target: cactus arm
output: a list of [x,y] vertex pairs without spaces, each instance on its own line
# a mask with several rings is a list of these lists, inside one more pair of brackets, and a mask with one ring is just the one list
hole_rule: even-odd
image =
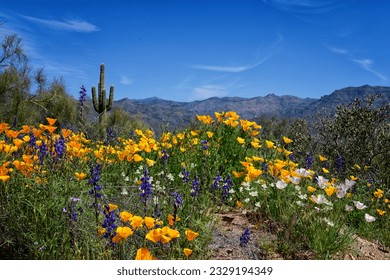
[[113,102],[114,90],[114,86],[112,85],[111,84],[110,89],[109,98],[108,103],[106,107],[106,110],[109,111],[111,110]]
[[95,111],[99,113],[99,104],[98,99],[96,95],[96,89],[93,85],[92,90],[92,98],[93,104]]

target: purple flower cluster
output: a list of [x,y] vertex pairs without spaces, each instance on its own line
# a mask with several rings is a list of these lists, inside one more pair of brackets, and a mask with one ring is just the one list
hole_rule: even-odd
[[162,160],[164,164],[167,164],[169,157],[169,156],[166,150],[164,150],[163,149],[162,154],[161,160]]
[[249,228],[246,228],[244,232],[240,237],[240,246],[246,246],[248,243],[250,239],[250,232]]
[[86,100],[87,93],[86,95],[86,90],[83,84],[80,88],[79,97],[79,102],[81,109],[84,105]]
[[106,138],[104,142],[105,146],[110,145],[116,142],[117,140],[117,133],[114,131],[112,127],[109,127],[106,131]]
[[183,199],[181,195],[179,193],[173,192],[171,194],[172,198],[173,196],[174,202],[174,207],[177,208],[181,207],[183,203]]
[[263,162],[262,165],[262,171],[265,173],[269,172],[268,171],[268,166],[266,162]]
[[100,177],[102,170],[102,165],[98,164],[94,165],[92,164],[90,168],[90,177],[89,182],[92,186],[93,184],[93,189],[89,191],[89,194],[94,195],[98,198],[101,198],[101,194],[98,192],[103,189],[102,188],[99,184]]
[[146,203],[151,195],[152,195],[152,186],[150,182],[150,179],[148,170],[145,166],[143,175],[141,179],[141,184],[140,188],[141,192],[140,197],[141,195],[141,200],[146,206]]
[[200,182],[197,177],[192,181],[191,188],[191,196],[194,197],[198,195],[200,190]]
[[66,150],[65,140],[63,136],[62,136],[58,139],[57,139],[54,145],[55,152],[55,156],[54,159],[57,160],[62,159],[64,157]]
[[[107,230],[106,231],[103,237],[112,239],[116,234],[116,230],[117,226],[115,223],[116,222],[116,218],[115,211],[110,211],[109,212],[110,208],[108,205],[104,205],[104,208],[105,218],[102,224],[102,227]],[[114,245],[116,244],[112,242],[111,244]]]
[[183,169],[181,173],[183,182],[186,183],[188,183],[190,180],[190,172],[184,168]]
[[215,190],[219,189],[220,185],[219,185],[222,179],[220,175],[219,176],[219,172],[216,177],[213,178],[213,183],[211,189],[211,190]]
[[28,147],[30,148],[37,149],[38,147],[36,143],[36,138],[33,132],[31,130],[29,134],[30,140],[28,142]]
[[46,145],[45,142],[42,142],[41,146],[39,147],[38,156],[39,163],[42,165],[45,158],[47,156],[48,150]]
[[230,190],[233,184],[232,180],[231,179],[230,175],[227,175],[227,176],[222,187],[222,200],[225,201],[228,197],[229,193],[229,189]]
[[343,164],[343,161],[341,155],[339,154],[337,159],[336,160],[336,168],[338,172],[341,172]]
[[209,148],[208,143],[208,141],[207,140],[203,140],[201,141],[202,147],[203,150],[207,150]]
[[72,197],[71,200],[71,210],[70,214],[71,218],[74,222],[77,222],[78,221],[78,217],[75,207],[76,202],[77,202],[82,200],[79,198]]
[[306,169],[310,169],[311,168],[313,164],[313,159],[311,151],[306,157],[306,163],[305,167]]

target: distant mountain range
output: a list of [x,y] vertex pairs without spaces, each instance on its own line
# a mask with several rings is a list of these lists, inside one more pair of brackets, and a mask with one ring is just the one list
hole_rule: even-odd
[[289,118],[308,118],[318,113],[332,113],[338,105],[346,105],[352,102],[356,98],[362,99],[369,94],[382,94],[383,96],[379,105],[390,103],[390,87],[364,85],[359,87],[349,87],[337,90],[330,94],[323,96],[319,99],[309,98],[303,98],[287,95],[280,96],[273,94],[269,94],[263,97],[246,98],[238,97],[213,97],[205,100],[189,102],[178,102],[160,99],[156,97],[134,100],[126,98],[114,102],[114,108],[121,108],[133,115],[137,115],[156,132],[161,131],[161,126],[167,126],[170,131],[188,126],[197,114],[200,115],[209,114],[213,116],[214,112],[231,111],[235,111],[239,114],[241,118],[252,120],[265,115],[270,117]]

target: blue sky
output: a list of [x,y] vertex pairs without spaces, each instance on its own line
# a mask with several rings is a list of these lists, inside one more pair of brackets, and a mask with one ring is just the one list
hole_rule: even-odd
[[124,98],[137,99],[156,96],[160,98],[178,101],[202,100],[214,96],[238,96],[247,97],[262,96],[270,94],[318,98],[346,86],[377,85],[390,86],[390,25],[388,21],[390,1],[328,0],[237,0],[153,1],[143,0],[103,1],[99,0],[87,1],[41,1],[5,0],[0,3],[0,16],[5,22],[0,28],[1,38],[6,33],[17,33],[23,40],[25,48],[35,69],[43,68],[49,78],[60,77],[64,79],[68,92],[77,97],[81,85],[85,85],[90,95],[92,85],[97,86],[99,79],[99,64],[104,63],[106,67],[106,86],[115,85],[115,100]]

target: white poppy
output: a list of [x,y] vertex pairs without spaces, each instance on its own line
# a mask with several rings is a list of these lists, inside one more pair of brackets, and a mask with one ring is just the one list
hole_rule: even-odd
[[367,208],[367,206],[362,203],[358,201],[353,201],[354,204],[357,209],[361,210]]
[[281,181],[279,181],[276,183],[276,187],[279,189],[284,189],[287,185],[287,183],[283,181],[279,180]]
[[249,192],[249,195],[253,197],[254,197],[258,196],[258,192],[256,191],[251,191],[253,192]]
[[345,179],[345,185],[347,188],[347,190],[354,186],[356,183],[355,181],[351,180]]
[[301,177],[306,177],[304,178],[314,175],[314,171],[310,171],[305,169],[306,168],[299,168],[301,169],[296,169],[295,172]]
[[336,195],[339,199],[343,198],[346,194],[346,191],[343,189],[339,189],[336,194]]
[[345,206],[345,210],[351,212],[349,211],[353,211],[353,207],[347,204]]
[[327,182],[329,181],[322,176],[318,176],[317,181],[318,186],[323,189],[327,187]]
[[370,223],[370,222],[374,222],[376,219],[376,218],[366,213],[365,216],[365,220]]
[[318,204],[322,204],[324,203],[326,199],[323,195],[319,194],[320,195],[315,196],[317,195],[312,195],[311,197],[317,205]]
[[301,178],[293,176],[294,177],[290,177],[290,181],[294,184],[297,185],[301,182]]

